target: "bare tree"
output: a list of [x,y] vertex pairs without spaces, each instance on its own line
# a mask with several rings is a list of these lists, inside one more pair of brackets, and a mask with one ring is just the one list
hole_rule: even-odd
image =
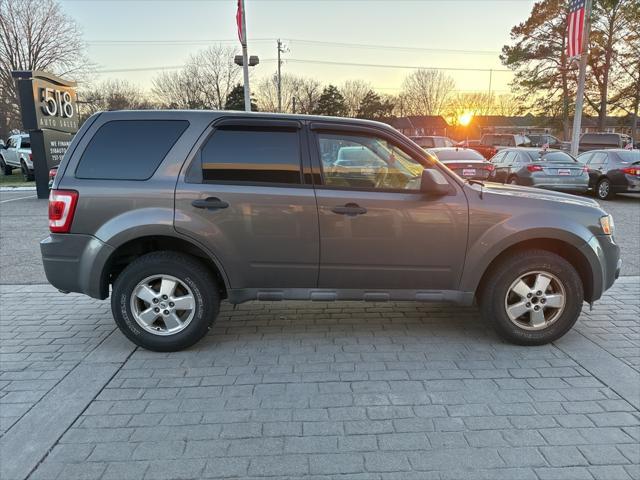
[[117,79],[111,79],[92,86],[87,86],[79,90],[79,100],[82,102],[81,113],[84,120],[95,112],[108,110],[141,109],[149,109],[153,106],[141,89],[137,86],[129,81]]
[[64,13],[56,0],[0,0],[0,136],[5,136],[12,128],[20,128],[20,118],[15,83],[11,75],[11,70],[45,70],[61,76],[75,78],[86,70],[88,63],[85,53],[85,48],[80,31],[74,21]]
[[210,47],[191,56],[183,68],[178,71],[161,73],[153,80],[152,93],[154,99],[164,108],[215,109],[224,109],[229,95],[235,86],[239,83],[241,75],[241,68],[234,63],[235,49],[218,45]]
[[216,45],[203,50],[191,57],[189,65],[197,74],[195,78],[199,81],[199,88],[206,104],[215,109],[224,109],[228,96],[236,85],[240,82],[242,68],[234,63],[235,49],[231,47],[227,47],[220,45]]
[[[282,106],[283,112],[292,113],[301,113],[308,114],[314,111],[321,94],[322,90],[320,83],[313,79],[298,76],[289,74],[283,74],[281,79],[282,99]],[[278,108],[277,85],[277,78],[274,76],[269,76],[264,78],[257,84],[256,93],[258,105],[261,111],[276,112]]]
[[451,77],[439,71],[433,70],[425,70],[421,69],[415,71],[404,80],[402,88],[402,103],[405,114],[418,115],[439,115],[443,114],[448,101],[455,87],[455,82]]
[[504,116],[513,116],[522,113],[522,106],[514,95],[510,94],[503,94],[496,97],[494,105],[494,114]]
[[203,109],[208,108],[200,94],[199,86],[199,82],[195,76],[197,68],[187,65],[181,70],[177,71],[163,72],[153,79],[151,93],[153,99],[161,108],[176,109]]
[[446,108],[446,115],[451,125],[457,125],[460,117],[466,113],[470,113],[475,116],[482,115],[482,116],[491,114],[494,109],[495,99],[493,95],[486,92],[461,92],[452,96]]
[[339,89],[344,99],[347,109],[346,115],[349,117],[357,117],[359,109],[363,100],[372,87],[370,83],[362,80],[347,80]]

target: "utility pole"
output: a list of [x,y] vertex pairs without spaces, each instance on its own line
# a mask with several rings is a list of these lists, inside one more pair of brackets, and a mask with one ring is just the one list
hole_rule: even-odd
[[244,2],[244,0],[240,0],[241,16],[241,38],[243,61],[244,91],[244,95],[245,111],[250,112],[251,110],[251,99],[249,81],[249,63],[246,28],[246,12]]
[[590,19],[592,7],[592,0],[587,0],[585,8],[585,18],[583,42],[580,60],[578,84],[575,108],[571,144],[571,153],[574,157],[578,155],[579,147],[579,140],[582,116],[584,98],[586,71],[588,57],[590,30]]
[[486,114],[489,115],[490,113],[490,108],[492,104],[492,97],[491,99],[492,93],[492,80],[493,72],[491,68],[489,71],[489,84],[488,89],[487,106],[487,110]]
[[284,53],[284,49],[282,43],[279,38],[277,41],[277,88],[278,108],[278,112],[282,114],[282,97],[281,74],[281,67],[282,63],[281,58],[281,53]]

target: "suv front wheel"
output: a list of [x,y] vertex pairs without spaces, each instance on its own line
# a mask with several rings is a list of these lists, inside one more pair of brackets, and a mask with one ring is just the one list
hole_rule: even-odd
[[166,251],[146,254],[129,264],[118,276],[114,284],[111,302],[113,316],[119,328],[134,343],[147,349],[155,351],[176,351],[189,347],[205,336],[218,313],[220,300],[217,284],[211,272],[194,257],[175,252]]
[[486,279],[479,299],[483,318],[491,322],[499,334],[508,341],[521,345],[542,345],[553,341],[564,335],[576,322],[581,312],[583,300],[583,285],[575,268],[563,258],[551,252],[540,250],[530,250],[507,257],[493,268]]

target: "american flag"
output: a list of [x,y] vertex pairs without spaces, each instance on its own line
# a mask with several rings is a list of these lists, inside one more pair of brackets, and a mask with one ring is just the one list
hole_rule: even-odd
[[580,56],[582,52],[585,20],[585,0],[569,0],[569,12],[567,38],[567,47],[566,52],[568,57],[572,58]]

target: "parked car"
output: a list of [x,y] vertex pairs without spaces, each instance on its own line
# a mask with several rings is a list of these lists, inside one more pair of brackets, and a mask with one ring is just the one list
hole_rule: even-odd
[[9,137],[5,146],[0,151],[0,168],[4,175],[11,175],[13,168],[20,168],[22,172],[25,181],[34,181],[34,170],[32,158],[30,139],[29,134],[17,134]]
[[530,146],[530,141],[527,136],[515,134],[486,134],[482,136],[479,145],[468,144],[468,147],[476,150],[483,155],[486,159],[490,159],[501,149],[512,147],[525,147]]
[[449,138],[444,136],[414,136],[410,139],[423,148],[430,148],[451,147],[455,145],[455,142]]
[[[521,345],[545,344],[562,336],[576,323],[584,301],[593,303],[616,281],[621,265],[611,217],[592,199],[516,186],[464,181],[391,126],[366,120],[219,111],[108,111],[91,116],[76,135],[55,176],[49,202],[49,237],[40,243],[47,280],[63,292],[80,292],[103,300],[111,294],[112,313],[118,326],[132,342],[155,351],[175,351],[192,345],[206,334],[217,315],[221,298],[235,304],[253,300],[281,300],[448,301],[466,305],[478,302],[483,316],[504,338]],[[330,172],[343,147],[360,147],[380,161],[369,174],[368,187]]]
[[633,141],[629,135],[617,133],[585,133],[581,135],[579,142],[579,152],[603,149],[615,149],[624,148],[628,145],[633,142]]
[[494,169],[494,165],[486,160],[482,155],[473,149],[456,147],[450,147],[446,148],[438,148],[428,149],[427,151],[435,156],[445,165],[462,178],[468,178],[480,180],[486,180]]
[[58,166],[55,166],[49,170],[49,180],[48,185],[49,189],[51,189],[53,185],[54,180],[58,170]]
[[585,193],[588,189],[589,178],[586,167],[565,152],[557,150],[541,150],[537,148],[521,148],[517,149],[505,149],[497,153],[491,160],[495,167],[492,176],[492,180],[516,185],[524,185],[562,191]]
[[527,136],[530,140],[530,146],[535,147],[542,148],[546,146],[547,148],[563,150],[568,152],[571,148],[571,143],[559,140],[558,138],[552,135],[548,134],[527,134]]
[[578,156],[578,161],[585,165],[588,170],[589,180],[589,189],[593,191],[598,198],[604,200],[610,198],[617,193],[640,193],[640,150],[614,149],[595,150],[584,153]]

